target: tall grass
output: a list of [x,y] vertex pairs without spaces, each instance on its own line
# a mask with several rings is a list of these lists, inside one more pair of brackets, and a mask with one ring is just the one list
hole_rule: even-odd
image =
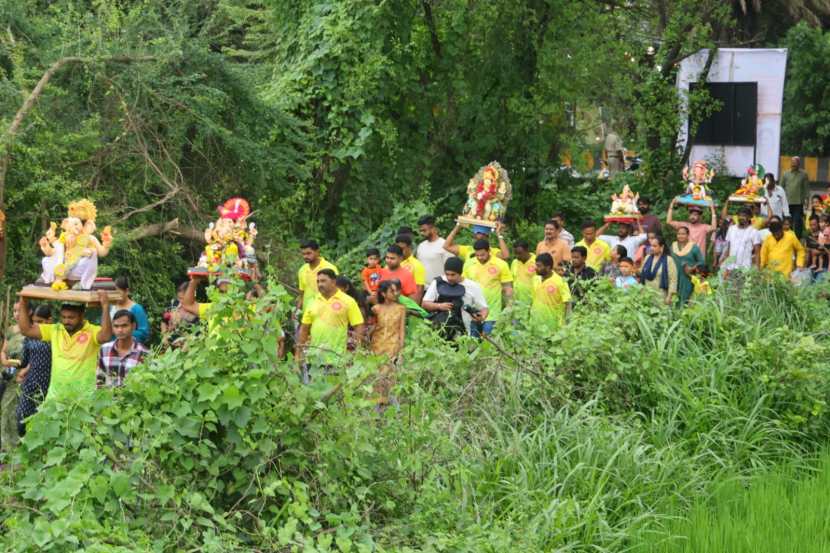
[[[791,462],[820,447],[830,420],[820,404],[830,391],[830,378],[824,361],[830,354],[825,332],[830,314],[823,289],[795,290],[784,282],[765,282],[752,275],[738,294],[727,285],[684,311],[669,311],[652,302],[647,294],[617,294],[606,289],[578,307],[569,323],[553,336],[539,336],[515,319],[493,338],[499,348],[487,344],[472,351],[435,349],[418,360],[432,367],[428,373],[411,372],[409,395],[413,402],[435,401],[435,393],[445,393],[453,408],[442,415],[432,411],[430,421],[447,416],[446,428],[452,428],[449,455],[427,475],[411,517],[401,526],[391,521],[383,530],[393,535],[416,528],[410,546],[425,551],[628,551],[646,528],[676,531],[670,522],[710,496],[719,482],[731,482],[736,490],[783,462]],[[418,385],[431,392],[419,397]],[[730,551],[713,548],[698,551]]]
[[816,475],[805,478],[801,467],[788,466],[754,479],[748,489],[741,482],[729,480],[717,486],[709,500],[701,500],[686,514],[676,518],[662,531],[643,536],[642,541],[631,550],[637,553],[688,553],[711,552],[748,553],[824,553],[830,549],[830,452],[821,456]]

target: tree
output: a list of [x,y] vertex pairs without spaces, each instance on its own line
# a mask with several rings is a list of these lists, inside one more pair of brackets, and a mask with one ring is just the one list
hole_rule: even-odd
[[825,77],[830,71],[830,34],[803,23],[792,28],[786,35],[785,45],[789,49],[787,75],[784,93],[784,107],[782,129],[782,151],[786,153],[806,155],[827,155],[830,150],[830,113],[826,99],[830,97],[830,84]]

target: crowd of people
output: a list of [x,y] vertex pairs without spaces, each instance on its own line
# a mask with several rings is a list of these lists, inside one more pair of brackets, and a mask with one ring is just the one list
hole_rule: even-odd
[[[298,273],[293,352],[303,383],[336,369],[338,358],[350,350],[364,348],[385,359],[375,387],[379,404],[389,403],[410,317],[429,320],[448,341],[464,335],[488,340],[506,307],[513,306],[512,317],[526,316],[533,327],[547,333],[564,324],[574,304],[579,303],[596,283],[604,280],[624,291],[641,288],[654,290],[667,305],[684,306],[698,293],[707,293],[706,277],[737,278],[749,268],[774,271],[800,283],[823,278],[830,264],[830,214],[821,213],[823,199],[812,197],[805,230],[800,228],[807,181],[796,160],[780,186],[768,173],[763,202],[741,205],[733,217],[728,201],[719,217],[714,207],[683,206],[683,219],[676,218],[680,207],[672,200],[664,222],[652,213],[649,198],[639,198],[640,218],[633,223],[617,223],[613,234],[610,224],[585,221],[579,226],[579,239],[568,230],[564,215],[556,214],[545,223],[542,239],[534,246],[522,239],[507,244],[502,226],[473,226],[471,240],[464,241],[463,226],[458,223],[445,238],[440,235],[434,216],[426,215],[417,221],[418,231],[402,226],[392,244],[367,250],[365,266],[359,275],[343,275],[322,255],[320,245],[311,239],[300,245],[303,264]],[[61,304],[56,323],[50,305],[31,306],[24,297],[14,306],[15,324],[6,331],[0,355],[4,388],[0,405],[0,447],[9,448],[26,432],[26,422],[47,395],[76,394],[90,388],[120,386],[147,354],[152,332],[146,311],[131,298],[129,282],[124,276],[114,281],[121,298],[112,304],[101,292],[101,321],[96,325],[87,320],[84,305]],[[212,304],[196,301],[197,291],[204,278],[195,277],[179,285],[176,300],[161,321],[161,347],[180,348],[202,321],[210,328]],[[274,356],[284,357],[286,346],[285,324],[274,323],[278,346]],[[234,276],[222,276],[213,283],[220,293],[227,292]],[[247,297],[253,301],[266,293],[256,280]],[[671,229],[676,237],[670,241],[664,232]]]

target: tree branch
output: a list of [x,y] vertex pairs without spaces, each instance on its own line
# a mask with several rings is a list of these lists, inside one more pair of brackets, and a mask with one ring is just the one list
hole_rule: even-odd
[[150,237],[158,236],[169,233],[177,233],[180,227],[180,223],[178,217],[168,222],[151,224],[139,226],[125,234],[124,239],[128,241],[132,241],[139,240]]
[[[11,158],[11,145],[18,134],[23,121],[36,104],[50,80],[59,70],[68,65],[82,63],[82,64],[98,62],[128,63],[152,61],[158,59],[153,56],[116,55],[102,58],[88,58],[73,56],[61,58],[53,63],[44,73],[16,113],[11,123],[0,138],[3,150],[0,160],[0,211],[5,207],[5,190],[6,178]],[[5,275],[6,253],[5,238],[0,238],[0,279]]]

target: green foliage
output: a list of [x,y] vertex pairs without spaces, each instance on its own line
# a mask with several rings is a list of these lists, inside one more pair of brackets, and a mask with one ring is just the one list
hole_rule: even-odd
[[830,151],[830,113],[827,108],[826,100],[830,91],[830,86],[823,77],[830,69],[828,60],[830,56],[830,35],[818,28],[802,23],[791,28],[787,34],[784,43],[788,50],[788,60],[787,75],[784,93],[784,110],[782,128],[782,153],[794,155],[813,155],[826,156]]
[[830,484],[830,456],[825,452],[819,458],[811,472],[806,472],[799,462],[777,469],[769,474],[761,474],[749,482],[749,489],[743,482],[734,480],[718,483],[712,497],[697,503],[688,515],[679,512],[678,517],[667,522],[665,530],[646,535],[632,550],[638,553],[689,553],[701,551],[728,551],[736,553],[772,553],[787,550],[809,553],[826,551],[830,544],[826,529],[826,522],[830,513],[826,499]]
[[719,479],[747,476],[820,445],[830,426],[823,400],[830,391],[827,369],[827,287],[799,290],[754,274],[737,290],[725,285],[682,312],[666,309],[649,290],[622,292],[601,282],[575,310],[567,326],[547,337],[526,326],[520,310],[507,310],[492,343],[463,338],[456,347],[442,341],[424,324],[411,329],[394,393],[401,404],[380,414],[373,409],[371,383],[380,359],[361,354],[338,361],[335,373],[302,386],[291,361],[276,361],[276,325],[290,310],[290,298],[278,285],[252,309],[243,306],[240,289],[216,297],[209,325],[182,350],[156,354],[131,374],[124,389],[98,391],[72,400],[49,399],[36,417],[0,482],[4,550],[26,551],[32,548],[55,551],[112,549],[238,551],[281,548],[311,551],[384,551],[621,550],[640,532],[660,528],[665,516],[705,496]]

